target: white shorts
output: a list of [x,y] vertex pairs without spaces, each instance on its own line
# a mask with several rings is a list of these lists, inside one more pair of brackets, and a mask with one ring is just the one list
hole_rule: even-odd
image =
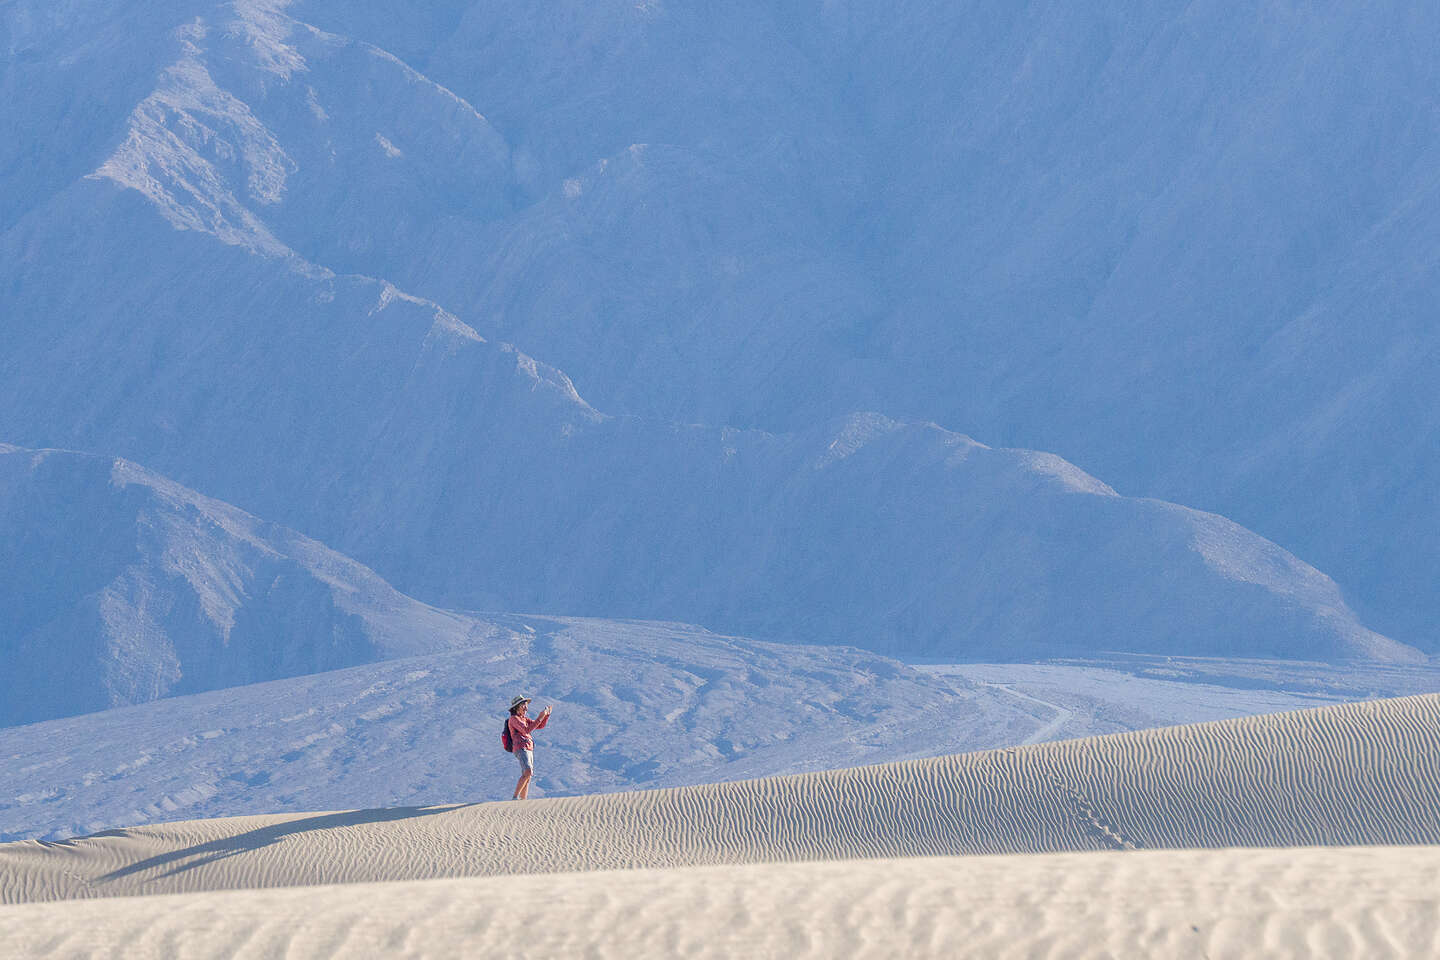
[[516,749],[514,754],[521,766],[523,772],[533,773],[534,767],[533,750]]

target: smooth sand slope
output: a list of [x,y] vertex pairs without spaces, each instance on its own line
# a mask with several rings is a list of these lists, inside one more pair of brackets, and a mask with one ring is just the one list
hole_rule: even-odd
[[113,831],[63,843],[28,841],[0,846],[0,902],[13,903],[118,895],[524,873],[797,861],[1125,849],[1440,843],[1440,695],[1427,695],[933,759],[717,785],[531,802],[195,821]]
[[219,892],[0,907],[0,941],[22,957],[156,960],[173,957],[282,958],[446,958],[497,955],[528,957],[937,957],[1329,957],[1440,956],[1440,850],[1428,847],[1353,847],[1328,849],[1187,851],[821,862],[616,871]]

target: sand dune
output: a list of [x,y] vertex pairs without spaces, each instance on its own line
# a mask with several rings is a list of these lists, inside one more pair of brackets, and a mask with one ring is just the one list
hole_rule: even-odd
[[0,907],[0,940],[23,956],[157,960],[172,957],[472,957],[494,952],[523,957],[954,957],[1327,957],[1435,956],[1440,950],[1440,850],[1426,847],[1184,851],[823,862],[600,872],[236,891]]
[[1440,843],[1440,695],[1427,695],[933,759],[699,787],[539,801],[184,822],[113,831],[64,843],[24,842],[0,846],[0,902],[17,903],[102,896],[505,874],[798,861],[1128,849]]

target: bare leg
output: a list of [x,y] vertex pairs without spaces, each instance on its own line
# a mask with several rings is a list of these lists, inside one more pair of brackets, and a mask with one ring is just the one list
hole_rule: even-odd
[[528,787],[531,776],[531,771],[525,771],[520,777],[517,783],[512,799],[525,799],[528,793]]

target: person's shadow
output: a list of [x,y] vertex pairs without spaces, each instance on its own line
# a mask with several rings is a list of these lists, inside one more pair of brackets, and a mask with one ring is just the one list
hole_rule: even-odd
[[[476,804],[456,804],[446,806],[389,808],[318,815],[272,825],[190,847],[154,856],[125,866],[97,878],[94,883],[107,883],[149,870],[162,868],[170,864],[179,864],[159,876],[168,877],[239,854],[263,848],[292,835],[310,831],[394,821],[448,813]],[[116,835],[111,831],[94,836]]]

